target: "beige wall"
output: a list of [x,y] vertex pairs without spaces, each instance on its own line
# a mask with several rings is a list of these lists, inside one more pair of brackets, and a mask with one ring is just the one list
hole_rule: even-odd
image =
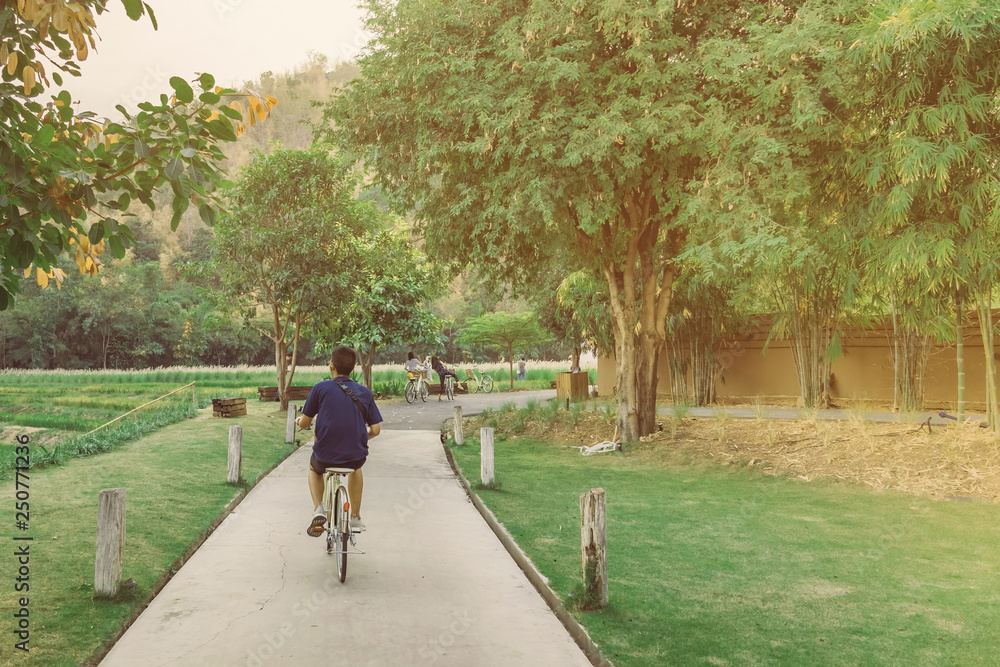
[[[771,341],[765,352],[766,330],[761,328],[746,337],[727,344],[719,358],[722,369],[717,377],[716,390],[719,402],[748,402],[759,396],[771,401],[793,401],[800,395],[793,357],[788,340]],[[843,355],[832,365],[834,380],[831,392],[833,399],[870,400],[891,404],[893,397],[893,366],[891,341],[885,330],[850,332],[842,338]],[[925,382],[925,409],[953,409],[957,402],[957,370],[954,345],[935,346],[930,354]],[[967,409],[985,409],[985,357],[978,325],[965,327],[965,381]],[[604,396],[610,395],[615,382],[615,366],[613,358],[601,358],[598,362],[598,392]],[[658,392],[670,398],[672,393],[667,354],[660,353]]]

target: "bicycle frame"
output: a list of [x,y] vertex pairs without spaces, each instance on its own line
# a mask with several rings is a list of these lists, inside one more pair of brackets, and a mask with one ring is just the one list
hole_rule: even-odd
[[[349,491],[346,481],[352,471],[344,468],[327,468],[324,474],[323,506],[327,516],[327,523],[325,527],[327,535],[327,549],[328,553],[340,555],[353,554],[365,554],[363,550],[358,549],[355,542],[355,534],[350,528],[349,521],[351,504]],[[335,544],[337,536],[347,535],[354,550],[348,551],[345,544]],[[343,507],[335,500],[341,488],[347,500]]]

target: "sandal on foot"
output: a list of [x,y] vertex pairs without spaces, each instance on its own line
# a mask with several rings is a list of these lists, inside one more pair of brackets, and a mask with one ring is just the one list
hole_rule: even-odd
[[313,517],[311,524],[307,530],[307,534],[312,537],[319,537],[325,531],[326,517],[324,514],[318,514]]

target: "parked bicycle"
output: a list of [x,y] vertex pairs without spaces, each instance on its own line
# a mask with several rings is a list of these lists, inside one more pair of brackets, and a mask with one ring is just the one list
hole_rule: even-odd
[[429,390],[428,381],[426,377],[427,370],[419,370],[417,371],[410,371],[407,373],[408,381],[404,391],[405,397],[408,403],[413,403],[418,396],[425,403],[429,395]]
[[482,391],[485,393],[490,393],[494,385],[494,381],[492,377],[486,374],[481,372],[478,366],[474,366],[473,370],[466,369],[465,372],[467,380],[467,387],[470,394]]
[[454,378],[450,375],[445,378],[446,381],[445,385],[446,395],[449,400],[454,400]]

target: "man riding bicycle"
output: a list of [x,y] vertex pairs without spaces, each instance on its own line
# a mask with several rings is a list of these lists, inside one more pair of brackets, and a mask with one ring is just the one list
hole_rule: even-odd
[[318,415],[313,450],[307,475],[309,489],[315,509],[307,534],[316,538],[323,533],[326,515],[321,505],[324,486],[323,475],[327,467],[351,468],[355,471],[348,476],[348,490],[351,500],[350,524],[353,531],[366,530],[360,516],[363,487],[362,467],[368,455],[368,440],[379,435],[382,418],[370,390],[349,378],[356,364],[356,355],[352,347],[338,346],[333,352],[330,368],[332,379],[320,382],[311,389],[298,422],[300,428],[307,429]]

